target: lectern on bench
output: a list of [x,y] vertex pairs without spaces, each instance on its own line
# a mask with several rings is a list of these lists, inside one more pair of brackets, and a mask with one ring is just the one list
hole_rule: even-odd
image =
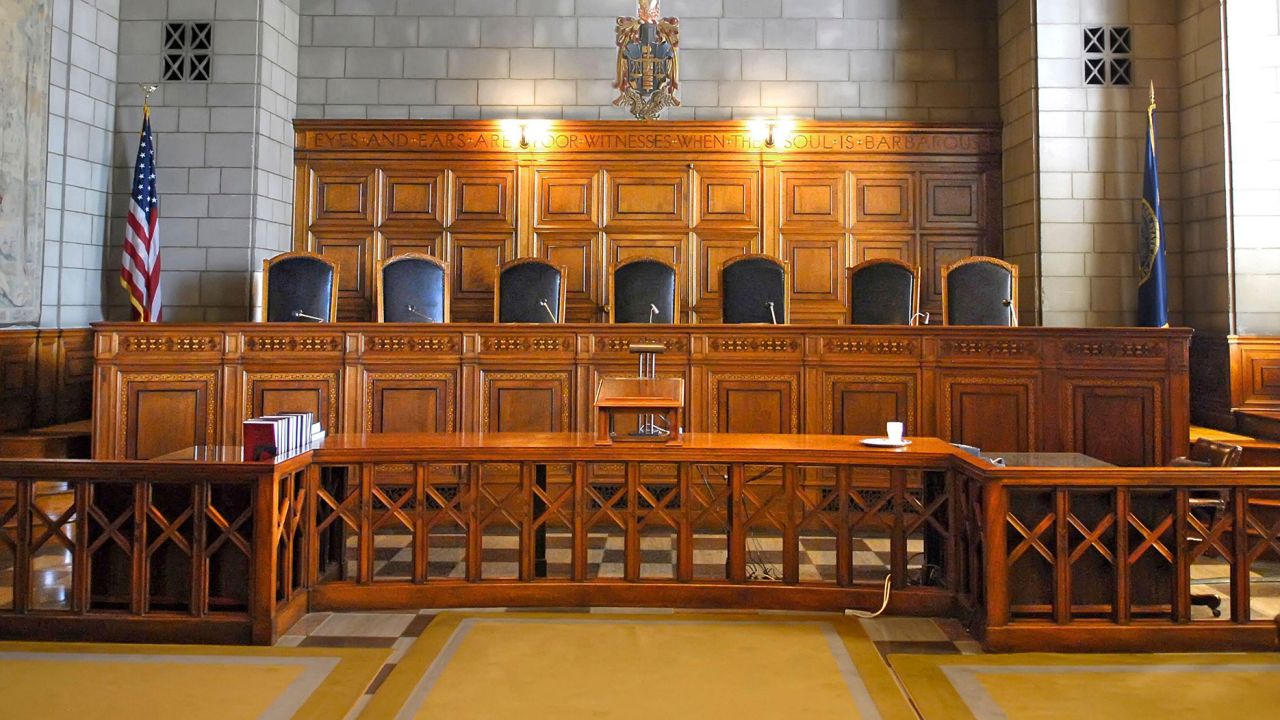
[[[633,344],[629,350],[639,355],[639,378],[604,378],[599,383],[593,406],[596,414],[595,444],[610,445],[617,441],[654,443],[668,445],[680,445],[683,432],[684,382],[682,378],[656,378],[656,355],[664,350],[663,345]],[[617,430],[617,412],[639,412],[636,432],[621,434]]]

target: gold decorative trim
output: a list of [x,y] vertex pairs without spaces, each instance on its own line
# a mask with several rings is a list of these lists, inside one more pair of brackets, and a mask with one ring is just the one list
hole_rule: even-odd
[[1101,379],[1063,378],[1060,384],[1060,400],[1062,408],[1069,408],[1073,411],[1062,428],[1063,446],[1066,451],[1085,453],[1085,448],[1076,448],[1075,417],[1075,392],[1080,389],[1095,388],[1104,388],[1145,389],[1151,391],[1153,415],[1156,427],[1152,429],[1161,431],[1154,433],[1154,464],[1160,464],[1164,458],[1164,440],[1169,428],[1164,427],[1164,386],[1163,382],[1132,379]]
[[456,390],[455,373],[443,372],[431,372],[429,373],[366,373],[364,405],[364,432],[373,433],[373,397],[376,383],[380,381],[409,380],[445,380],[447,397],[445,432],[455,432],[455,420]]
[[744,381],[771,382],[787,382],[790,388],[790,401],[791,409],[789,421],[791,433],[799,433],[799,389],[800,379],[797,375],[781,374],[723,373],[711,372],[709,384],[710,412],[710,419],[709,424],[710,432],[718,432],[720,411],[719,386],[721,382]]
[[460,347],[456,336],[388,336],[366,335],[367,349],[372,352],[447,353],[456,353]]
[[139,353],[156,352],[215,352],[221,349],[220,336],[172,336],[150,335],[122,335],[120,339],[120,346],[124,352],[135,352]]
[[483,372],[481,387],[481,411],[480,426],[482,432],[487,432],[489,428],[490,414],[491,386],[494,381],[525,380],[554,380],[559,383],[561,392],[561,432],[571,432],[573,429],[571,425],[570,388],[572,383],[571,374],[563,372]]
[[916,408],[917,378],[913,375],[878,375],[839,374],[825,376],[825,412],[823,420],[823,433],[834,434],[835,384],[844,382],[855,383],[906,384],[908,388],[906,415],[906,431],[908,435],[919,431],[915,426]]
[[794,352],[800,349],[800,342],[793,338],[763,338],[742,337],[738,338],[713,338],[710,343],[711,350],[718,352],[768,352],[777,353]]
[[568,352],[573,350],[573,338],[566,336],[537,336],[533,337],[515,336],[487,336],[482,339],[482,346],[485,351],[492,352],[525,352],[529,351],[550,352]]
[[130,384],[148,382],[203,382],[206,387],[206,443],[216,445],[219,441],[216,434],[217,401],[215,391],[217,380],[217,373],[182,374],[174,373],[157,373],[139,374],[121,373],[120,386],[122,390],[117,399],[117,408],[118,422],[113,426],[118,435],[116,439],[116,458],[125,460],[127,449],[127,435],[129,427],[129,411]]
[[943,343],[943,354],[956,355],[978,355],[1011,357],[1016,356],[1026,356],[1034,353],[1034,345],[1028,342],[1005,340],[990,341],[984,340],[952,340]]
[[1040,378],[1003,378],[963,376],[950,376],[941,378],[942,392],[942,400],[940,408],[939,437],[950,442],[960,442],[952,437],[952,411],[953,387],[958,384],[970,384],[978,386],[1022,386],[1027,392],[1027,427],[1031,435],[1027,440],[1030,452],[1038,449],[1038,437],[1039,428],[1037,402]]
[[327,381],[327,391],[328,410],[325,429],[329,433],[337,432],[337,390],[339,383],[338,373],[265,373],[246,371],[244,375],[244,392],[242,408],[243,419],[250,419],[254,417],[254,392],[256,383],[266,381],[314,380]]
[[1164,355],[1163,344],[1154,342],[1071,342],[1064,346],[1064,354],[1071,356],[1092,357],[1108,357],[1141,358],[1160,357]]
[[827,338],[824,342],[824,351],[832,353],[855,354],[890,355],[914,355],[918,349],[915,340],[865,340],[846,338]]
[[266,336],[248,335],[245,339],[245,349],[250,352],[336,352],[342,349],[342,335],[324,335]]
[[688,349],[688,343],[686,338],[682,337],[597,337],[596,342],[596,349],[600,352],[629,352],[630,345],[637,344],[661,344],[669,352],[685,353]]

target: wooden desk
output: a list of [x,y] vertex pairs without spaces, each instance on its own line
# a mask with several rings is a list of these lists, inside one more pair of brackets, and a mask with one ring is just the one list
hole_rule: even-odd
[[[1280,561],[1280,524],[1256,501],[1280,490],[1279,469],[997,467],[935,438],[917,438],[903,449],[869,448],[846,436],[687,434],[683,446],[596,445],[590,433],[343,434],[279,465],[227,462],[240,448],[200,450],[154,462],[0,461],[0,545],[16,547],[16,594],[7,608],[0,592],[0,637],[269,642],[303,611],[476,606],[608,606],[719,607],[831,610],[877,607],[886,575],[893,586],[890,613],[960,616],[992,650],[1202,650],[1278,648],[1275,621],[1251,612],[1252,574],[1261,562]],[[1231,577],[1227,619],[1200,620],[1191,613],[1192,567],[1215,553],[1226,559]],[[50,549],[71,554],[67,611],[40,609],[33,602],[31,561]],[[1188,510],[1191,495],[1224,493],[1229,509],[1207,527]],[[38,482],[65,482],[75,513],[54,512],[35,500]],[[248,557],[247,583],[228,584],[227,568]],[[241,485],[241,502],[228,505],[227,488]],[[84,534],[66,529],[85,517]]]
[[997,452],[1077,451],[1120,465],[1159,465],[1185,452],[1188,441],[1187,347],[1190,330],[819,326],[723,326],[266,324],[198,325],[112,323],[95,325],[95,458],[152,458],[187,446],[238,444],[243,419],[287,410],[314,411],[330,433],[433,432],[591,432],[591,401],[600,378],[635,376],[629,345],[644,341],[668,348],[657,360],[657,376],[685,379],[687,432],[881,435],[886,421],[903,420],[908,435],[942,437]]

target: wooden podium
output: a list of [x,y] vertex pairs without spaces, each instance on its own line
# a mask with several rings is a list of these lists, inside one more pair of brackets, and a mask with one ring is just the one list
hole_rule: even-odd
[[[605,378],[600,381],[594,403],[596,418],[596,431],[595,444],[610,445],[615,441],[640,442],[669,445],[680,445],[683,431],[684,381],[680,378]],[[616,411],[640,411],[637,432],[621,435],[615,432],[615,415]]]

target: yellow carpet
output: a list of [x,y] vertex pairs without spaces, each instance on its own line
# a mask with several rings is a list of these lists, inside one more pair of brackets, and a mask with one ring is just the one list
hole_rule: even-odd
[[890,662],[923,720],[985,720],[992,717],[1013,720],[1056,720],[1082,718],[1093,720],[1169,720],[1173,718],[1249,718],[1272,714],[1280,704],[1280,654],[1254,653],[1247,654],[1091,655],[1020,654],[971,656],[915,655],[891,655]]
[[734,614],[447,613],[435,619],[382,685],[360,719],[365,720],[491,719],[554,720],[585,718],[609,720],[700,718],[842,720],[881,718],[892,720],[914,717],[875,648],[856,622],[837,616],[773,616]]
[[79,720],[250,720],[285,720],[292,718],[315,720],[342,720],[362,694],[390,654],[384,649],[272,648],[0,642],[0,716],[8,720],[56,720],[64,717]]

